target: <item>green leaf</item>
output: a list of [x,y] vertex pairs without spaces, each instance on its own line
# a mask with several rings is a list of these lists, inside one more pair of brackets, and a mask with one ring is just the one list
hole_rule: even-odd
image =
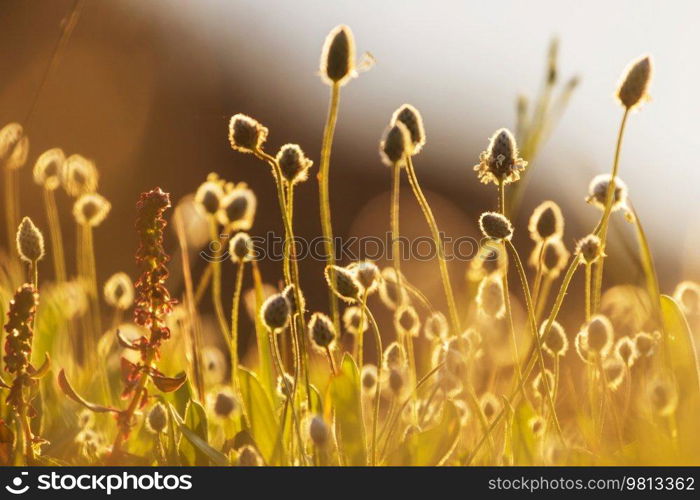
[[511,436],[510,445],[512,449],[514,465],[531,465],[535,456],[536,438],[533,433],[531,426],[531,420],[536,414],[530,403],[525,399],[517,408],[514,412],[511,427]]
[[273,461],[278,430],[278,420],[272,402],[255,373],[241,367],[239,373],[240,388],[246,412],[247,420],[250,426],[250,433],[266,463],[270,465]]
[[362,414],[360,378],[358,369],[353,359],[346,353],[341,363],[339,374],[332,379],[330,389],[330,394],[335,413],[339,443],[347,461],[347,465],[358,466],[367,466],[367,455],[364,424]]
[[255,326],[258,354],[260,376],[264,387],[267,389],[268,394],[274,394],[276,383],[273,368],[273,364],[267,330],[263,324],[259,314],[257,314],[265,299],[263,289],[263,281],[257,263],[253,260],[252,270],[255,294]]
[[189,465],[209,465],[209,455],[204,449],[203,445],[208,446],[208,424],[205,410],[202,405],[192,400],[188,404],[185,414],[185,422],[179,427],[185,439],[181,440],[179,447],[179,452]]
[[412,435],[401,443],[386,459],[389,466],[431,466],[440,465],[447,459],[457,443],[460,435],[460,426],[459,413],[452,403],[448,401],[444,405],[443,413],[440,423],[429,429]]
[[667,357],[678,387],[679,402],[677,412],[680,438],[687,444],[689,439],[697,440],[697,417],[700,413],[700,375],[693,337],[683,312],[673,298],[661,294],[661,306],[664,329],[666,334],[666,341]]

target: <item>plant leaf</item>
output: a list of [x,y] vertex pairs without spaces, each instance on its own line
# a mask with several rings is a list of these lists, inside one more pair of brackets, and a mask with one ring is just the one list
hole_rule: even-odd
[[45,355],[45,359],[42,365],[38,369],[34,369],[30,364],[30,374],[31,378],[38,379],[43,378],[47,374],[50,369],[51,364],[51,360],[48,351]]
[[332,379],[330,387],[330,395],[335,412],[339,443],[347,461],[347,465],[358,466],[367,466],[367,454],[364,425],[362,413],[360,380],[359,371],[352,357],[346,353],[343,357],[338,375]]
[[450,455],[459,438],[460,432],[460,424],[458,411],[451,402],[446,401],[441,421],[430,429],[412,435],[408,438],[393,452],[389,456],[387,460],[389,465],[433,466],[442,464]]
[[104,406],[92,403],[84,399],[79,395],[75,391],[67,380],[64,370],[62,368],[57,377],[58,384],[64,394],[77,403],[94,412],[99,413],[113,412],[114,413],[120,413],[120,411],[114,408]]
[[185,372],[175,377],[167,377],[163,375],[157,374],[152,374],[151,377],[154,383],[159,390],[167,393],[172,392],[177,390],[184,384],[187,379]]
[[263,289],[263,283],[259,268],[256,261],[252,261],[252,271],[254,283],[255,297],[255,327],[258,353],[260,378],[269,395],[275,392],[275,381],[270,346],[268,339],[268,333],[266,328],[263,324],[259,314],[257,314],[265,299]]
[[664,329],[666,333],[666,343],[667,355],[675,380],[678,385],[678,394],[679,398],[676,418],[679,428],[680,443],[687,447],[694,447],[700,444],[697,431],[697,417],[700,413],[700,374],[693,337],[685,317],[679,306],[673,298],[661,294],[661,307]]
[[514,462],[513,465],[529,465],[533,463],[533,458],[535,455],[536,440],[531,427],[531,420],[536,414],[530,403],[525,399],[513,412],[511,428],[511,437],[510,444]]
[[179,453],[189,465],[201,466],[202,465],[209,465],[209,454],[203,450],[203,443],[208,446],[208,423],[205,410],[202,405],[191,399],[186,409],[184,422],[179,427],[185,439],[181,440],[179,447]]
[[240,387],[248,421],[250,425],[250,433],[266,463],[271,464],[274,457],[278,427],[278,420],[269,397],[255,373],[241,367],[239,373]]

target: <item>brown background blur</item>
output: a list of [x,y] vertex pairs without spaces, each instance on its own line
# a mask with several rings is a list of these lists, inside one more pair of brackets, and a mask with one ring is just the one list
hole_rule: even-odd
[[[141,191],[160,185],[177,202],[214,171],[229,180],[247,182],[258,194],[259,208],[252,234],[282,230],[269,169],[251,157],[230,151],[226,127],[231,114],[243,111],[269,127],[268,151],[273,152],[285,142],[298,142],[317,165],[329,89],[317,77],[320,49],[326,33],[338,23],[351,25],[360,52],[370,50],[378,64],[343,89],[331,171],[331,201],[336,235],[383,234],[389,227],[388,199],[389,171],[379,163],[377,142],[394,108],[408,101],[423,111],[429,143],[415,163],[443,230],[453,236],[474,233],[474,222],[481,211],[494,208],[495,190],[480,185],[471,169],[491,132],[501,126],[514,126],[514,100],[518,92],[534,93],[542,75],[548,38],[558,33],[562,43],[560,58],[563,78],[579,73],[584,81],[555,133],[540,155],[517,229],[516,244],[529,253],[525,229],[528,214],[540,199],[551,198],[562,205],[567,216],[566,242],[569,247],[593,225],[597,212],[582,203],[588,181],[594,174],[608,171],[620,112],[612,97],[617,79],[628,60],[648,51],[655,55],[658,73],[651,90],[655,100],[633,117],[623,153],[622,176],[631,187],[636,206],[652,237],[664,289],[668,293],[681,275],[698,278],[695,244],[697,221],[679,218],[700,208],[695,188],[700,169],[694,167],[697,140],[688,126],[696,128],[697,104],[687,98],[700,81],[696,58],[683,57],[699,36],[684,24],[697,17],[697,7],[687,1],[660,11],[661,2],[582,3],[578,2],[507,2],[496,5],[480,2],[294,2],[125,0],[84,2],[76,28],[37,98],[37,92],[74,0],[33,1],[3,0],[0,10],[0,122],[24,122],[31,141],[29,164],[22,170],[22,215],[30,215],[46,227],[38,191],[31,181],[31,166],[39,153],[56,145],[95,160],[101,174],[99,191],[112,201],[112,213],[96,233],[100,279],[122,269],[134,276],[134,202]],[[295,223],[299,236],[313,237],[320,233],[315,175],[297,189]],[[435,263],[415,263],[407,272],[440,304],[442,299]],[[402,203],[402,231],[408,235],[428,234],[406,183]],[[320,264],[304,263],[303,280],[313,308],[325,308]],[[634,281],[633,266],[609,266],[615,281]],[[68,245],[73,247],[73,221],[67,215],[62,219]],[[452,265],[453,280],[463,288],[464,264]],[[279,274],[279,264],[265,263],[264,271],[270,281]],[[64,214],[69,214],[70,200],[61,194],[58,204]],[[625,235],[633,235],[624,222],[618,221]],[[668,225],[667,216],[683,223]]]

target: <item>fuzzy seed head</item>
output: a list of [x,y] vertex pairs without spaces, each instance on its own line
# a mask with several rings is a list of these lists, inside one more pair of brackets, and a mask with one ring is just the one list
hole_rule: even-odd
[[151,432],[156,434],[160,433],[164,431],[167,425],[168,421],[168,416],[164,406],[162,403],[157,403],[152,407],[147,416],[147,427]]
[[244,153],[253,153],[259,151],[267,139],[268,129],[262,125],[256,120],[244,114],[239,113],[232,116],[229,123],[229,141],[232,149]]
[[95,227],[99,225],[105,220],[111,209],[111,203],[101,195],[94,193],[83,194],[74,204],[73,214],[78,224],[85,226]]
[[619,339],[616,343],[614,348],[615,356],[619,359],[630,369],[634,364],[639,355],[635,342],[630,336],[626,336]]
[[407,360],[406,354],[404,349],[402,345],[395,341],[390,343],[385,350],[383,358],[384,358],[384,363],[387,369],[392,368],[396,368],[404,366]]
[[376,291],[382,278],[379,269],[374,262],[367,260],[350,264],[347,269],[354,272],[358,282],[362,285],[364,292],[370,295]]
[[123,272],[119,272],[112,275],[105,283],[103,291],[105,301],[111,306],[120,310],[126,310],[130,308],[134,300],[134,286],[129,276]]
[[684,281],[679,283],[675,289],[673,296],[683,311],[688,316],[695,316],[700,315],[700,284],[690,281]]
[[618,357],[608,357],[603,364],[603,371],[606,383],[610,390],[615,391],[619,388],[624,379],[625,373],[625,365]]
[[309,160],[299,146],[295,144],[285,144],[279,151],[276,156],[276,160],[279,166],[285,180],[292,185],[307,180],[309,168],[313,165],[313,161]]
[[[548,334],[542,338],[543,344],[543,349],[549,354],[554,357],[560,357],[565,355],[568,349],[569,345],[565,330],[559,322],[553,321]],[[543,336],[547,325],[547,321],[542,323],[540,330],[540,335]]]
[[334,345],[337,335],[332,320],[325,314],[317,312],[312,315],[308,325],[310,338],[311,338],[312,344],[317,350],[324,352],[328,349],[332,349]]
[[597,261],[603,254],[602,249],[602,243],[599,237],[593,234],[589,234],[577,242],[576,253],[584,264],[590,265]]
[[72,197],[77,198],[86,193],[92,193],[96,191],[98,186],[98,172],[95,164],[91,161],[78,154],[74,154],[65,159],[63,166],[61,183],[68,195]]
[[482,232],[486,237],[497,241],[504,240],[510,240],[513,235],[513,227],[508,218],[501,214],[496,212],[483,212],[479,219],[479,225]]
[[353,34],[348,26],[341,25],[334,28],[327,36],[323,47],[320,64],[320,73],[323,80],[329,85],[336,85],[340,86],[344,85],[354,76],[355,70],[355,46]]
[[218,418],[227,419],[238,412],[240,410],[240,406],[236,398],[231,391],[227,389],[224,389],[217,392],[214,396],[211,406],[214,413]]
[[389,369],[388,380],[388,384],[389,388],[394,395],[397,396],[401,395],[405,388],[406,382],[404,373],[402,368],[397,367]]
[[246,232],[237,232],[229,242],[229,253],[231,260],[235,263],[241,263],[253,260],[255,256],[254,246],[251,237]]
[[657,342],[657,336],[655,335],[644,332],[638,332],[634,337],[635,345],[640,357],[649,357],[654,354]]
[[383,163],[388,166],[402,166],[405,162],[406,155],[411,153],[412,149],[412,145],[410,133],[406,126],[401,122],[397,121],[388,127],[385,131],[380,144],[380,155]]
[[[600,174],[593,178],[589,185],[586,202],[601,210],[605,210],[608,188],[611,176],[608,174]],[[619,177],[615,177],[615,186],[613,196],[613,201],[611,213],[627,207],[626,201],[628,196],[628,190],[626,185]]]
[[545,201],[535,208],[529,222],[528,228],[531,238],[537,242],[541,242],[551,238],[560,238],[563,236],[564,220],[560,207],[552,201]]
[[474,168],[481,182],[485,184],[492,182],[497,185],[515,182],[520,179],[520,172],[524,170],[528,162],[519,157],[519,153],[515,139],[512,133],[507,129],[503,128],[496,131],[490,139],[489,145],[486,151],[482,152],[480,156],[480,162]]
[[4,163],[4,167],[10,169],[17,169],[22,167],[26,161],[29,148],[28,138],[24,134],[23,127],[17,123],[9,123],[0,130],[0,163]]
[[362,319],[362,313],[360,308],[356,306],[350,306],[345,309],[342,317],[345,330],[349,333],[356,335],[358,335],[365,332],[369,326],[367,318]]
[[263,466],[264,462],[260,454],[253,446],[249,445],[244,445],[238,452],[237,465],[241,467],[256,467]]
[[500,273],[495,273],[482,279],[477,290],[476,301],[479,313],[487,317],[498,319],[504,318],[505,310],[504,292]]
[[622,106],[629,110],[638,107],[645,101],[649,99],[648,90],[652,75],[652,62],[650,56],[646,55],[631,62],[625,70],[617,91],[617,96]]
[[424,328],[425,337],[429,340],[440,341],[447,339],[449,332],[449,328],[447,320],[445,316],[442,312],[436,311],[431,314],[425,321]]
[[224,182],[220,180],[216,174],[210,174],[205,182],[199,186],[195,194],[195,202],[197,207],[206,215],[214,216],[220,210],[221,201],[224,196]]
[[409,104],[404,104],[394,112],[391,122],[392,125],[400,121],[408,130],[411,143],[411,154],[415,155],[421,152],[426,140],[425,131],[421,114],[416,108]]
[[394,314],[394,327],[399,337],[403,339],[403,336],[417,337],[419,335],[421,323],[418,315],[414,307],[409,304],[403,304],[397,308]]
[[658,379],[651,382],[648,389],[648,397],[652,408],[655,414],[665,417],[671,416],[676,410],[678,403],[678,394],[675,385],[666,380]]
[[551,279],[555,279],[561,274],[569,259],[570,255],[560,238],[548,239],[538,243],[530,256],[529,263],[532,267],[539,269]]
[[471,281],[481,281],[482,278],[496,272],[503,272],[507,266],[507,257],[505,249],[502,244],[497,244],[491,242],[480,247],[478,255],[470,262],[467,272],[467,278]]
[[42,259],[45,254],[44,238],[41,232],[29,217],[24,217],[19,226],[16,235],[16,242],[18,253],[22,260],[30,263],[34,263]]
[[613,338],[613,328],[609,319],[605,315],[598,314],[593,316],[589,322],[584,326],[585,344],[586,349],[603,357],[607,355],[612,346]]
[[328,443],[330,435],[330,429],[321,416],[317,415],[310,419],[308,430],[309,436],[314,445],[320,448],[325,447]]
[[553,396],[554,392],[554,376],[550,370],[545,369],[545,372],[539,372],[534,379],[532,385],[535,396],[539,398],[548,398],[547,393]]
[[271,331],[281,330],[287,327],[289,321],[291,310],[290,304],[283,294],[274,294],[266,299],[261,308],[261,319],[264,325]]
[[376,386],[377,382],[377,368],[375,365],[367,364],[362,367],[360,380],[361,380],[362,387],[363,391],[369,393],[373,392]]
[[354,273],[348,269],[338,266],[327,266],[325,269],[325,277],[329,287],[339,298],[348,303],[353,303],[359,301],[362,291],[362,286],[358,281]]
[[[379,296],[385,306],[391,310],[395,310],[400,305],[408,301],[408,295],[404,287],[399,285],[399,274],[394,268],[388,267],[383,269],[382,270],[382,279],[379,286]],[[403,282],[403,277],[400,278]]]
[[35,164],[33,171],[33,176],[35,183],[43,187],[48,190],[52,191],[56,189],[60,186],[63,167],[65,160],[65,155],[62,149],[58,148],[53,148],[46,151],[40,155]]
[[485,392],[482,396],[480,400],[480,406],[486,420],[489,421],[493,420],[497,415],[501,408],[501,401],[494,394],[490,392]]
[[230,231],[248,231],[252,227],[256,211],[257,203],[257,199],[253,191],[248,188],[243,182],[229,189],[220,202],[220,208],[217,213],[217,220]]

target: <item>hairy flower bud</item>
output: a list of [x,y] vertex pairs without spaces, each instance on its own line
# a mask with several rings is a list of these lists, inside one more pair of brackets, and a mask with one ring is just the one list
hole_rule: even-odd
[[24,217],[19,226],[16,236],[17,249],[20,256],[23,260],[30,263],[34,263],[42,259],[45,254],[44,239],[41,232],[29,217]]
[[229,126],[229,141],[232,148],[237,151],[245,153],[253,153],[258,151],[267,139],[268,129],[252,118],[246,115],[240,113],[235,115],[230,119]]
[[334,28],[328,35],[325,40],[322,52],[320,66],[320,73],[324,81],[330,85],[336,85],[343,86],[354,75],[355,69],[355,46],[353,34],[348,26],[341,25]]
[[513,227],[510,221],[506,217],[499,213],[495,212],[486,212],[481,214],[479,221],[479,225],[482,232],[486,237],[495,240],[511,240],[513,233]]

